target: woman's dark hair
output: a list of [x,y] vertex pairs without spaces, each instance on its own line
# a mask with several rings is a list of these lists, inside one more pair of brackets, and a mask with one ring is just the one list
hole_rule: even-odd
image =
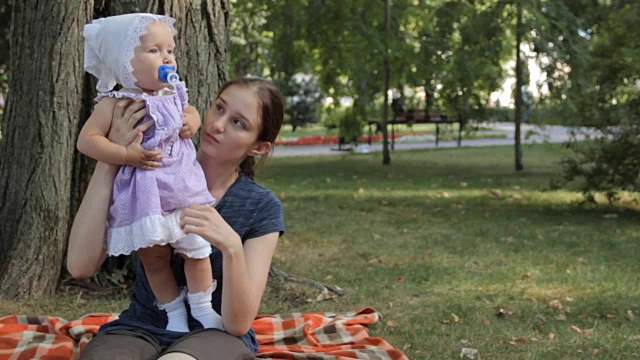
[[[273,82],[259,78],[236,78],[225,83],[220,89],[217,98],[228,88],[232,86],[240,86],[251,90],[260,101],[260,110],[261,122],[260,129],[257,140],[270,142],[273,145],[283,124],[284,112],[284,103],[280,92]],[[268,154],[262,155],[257,165],[254,156],[247,156],[240,165],[240,172],[253,179],[255,174],[255,167],[263,164],[271,153],[274,147],[272,146]]]

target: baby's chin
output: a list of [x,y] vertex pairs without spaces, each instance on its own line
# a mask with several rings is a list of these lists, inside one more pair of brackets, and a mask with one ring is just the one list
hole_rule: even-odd
[[158,80],[154,83],[140,84],[136,83],[135,85],[141,90],[144,92],[148,93],[152,93],[163,89],[170,86],[169,85],[168,83],[160,82],[162,81]]

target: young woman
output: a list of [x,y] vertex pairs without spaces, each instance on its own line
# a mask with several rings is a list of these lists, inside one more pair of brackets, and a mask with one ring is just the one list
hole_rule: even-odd
[[[271,261],[279,236],[285,231],[281,203],[272,192],[253,182],[255,157],[260,156],[263,161],[272,148],[283,121],[284,108],[280,93],[272,83],[264,80],[243,78],[228,82],[221,89],[203,124],[198,160],[203,169],[209,191],[218,200],[215,207],[195,204],[185,209],[181,224],[184,233],[200,235],[212,245],[211,263],[217,287],[212,296],[212,307],[222,315],[225,331],[214,329],[202,329],[183,334],[166,330],[167,315],[157,307],[143,267],[139,262],[136,269],[136,281],[129,308],[121,313],[119,320],[103,325],[97,337],[88,344],[81,359],[238,359],[253,358],[257,350],[257,344],[251,324],[257,313],[266,282]],[[94,231],[104,226],[111,199],[111,189],[119,166],[98,163],[70,233],[67,267],[72,276],[79,278],[89,277],[97,270],[106,257],[103,233]],[[146,114],[143,103],[120,103],[114,109],[114,120],[109,135],[110,140],[121,145],[140,146],[142,129],[132,128]],[[186,285],[184,260],[167,249],[156,253],[159,261],[170,261],[173,272],[179,286]],[[191,330],[203,327],[190,318]],[[190,111],[186,111],[184,116],[198,116]]]

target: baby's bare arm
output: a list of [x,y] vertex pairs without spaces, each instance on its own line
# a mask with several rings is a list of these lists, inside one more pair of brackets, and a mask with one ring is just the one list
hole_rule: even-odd
[[97,103],[91,115],[82,128],[78,138],[77,147],[80,152],[96,160],[117,165],[121,165],[126,163],[126,147],[113,143],[107,139],[113,116],[113,111],[118,99],[106,97]]
[[[137,139],[126,146],[121,145],[110,141],[107,137],[113,126],[112,122],[116,116],[123,118],[128,115],[127,119],[131,119],[136,118],[135,114],[127,114],[114,113],[115,110],[124,110],[125,112],[130,108],[134,108],[131,101],[105,97],[96,106],[93,112],[81,130],[78,140],[77,147],[80,152],[96,160],[110,164],[119,165],[129,165],[149,169],[159,166],[157,162],[158,152],[144,149],[140,144],[142,140],[141,136]],[[149,127],[153,123],[149,122],[148,124],[144,124],[138,128],[140,134]],[[133,128],[133,124],[129,127]]]

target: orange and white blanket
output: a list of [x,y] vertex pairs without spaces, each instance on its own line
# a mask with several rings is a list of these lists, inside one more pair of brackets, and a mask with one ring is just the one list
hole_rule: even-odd
[[[253,323],[260,346],[258,357],[268,359],[292,359],[335,360],[360,359],[403,360],[407,359],[403,352],[395,348],[383,339],[369,336],[367,325],[378,321],[381,315],[371,308],[364,308],[356,311],[340,314],[321,312],[313,312],[273,315],[258,315]],[[117,318],[117,314],[91,314],[72,321],[50,316],[29,317],[20,315],[7,316],[0,319],[0,360],[15,360],[38,359],[48,360],[77,359],[84,348],[97,332],[101,325]]]

